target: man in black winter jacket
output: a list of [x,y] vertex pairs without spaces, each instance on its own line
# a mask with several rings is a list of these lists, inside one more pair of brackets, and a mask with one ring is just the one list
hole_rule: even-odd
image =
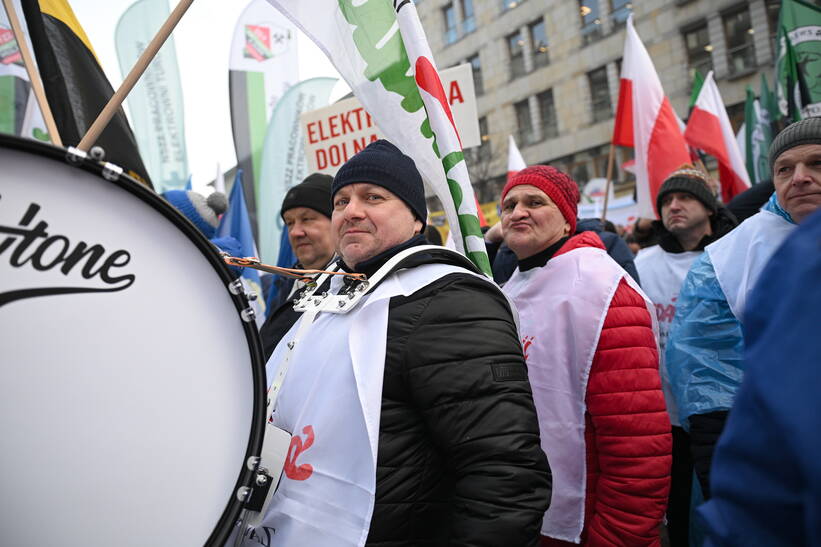
[[[302,182],[289,190],[284,198],[280,214],[287,229],[289,242],[298,261],[293,267],[300,269],[324,269],[334,257],[334,248],[330,233],[332,176],[314,172]],[[302,291],[305,283],[286,277],[278,277],[273,281],[278,293],[276,299],[271,302],[271,308],[260,331],[266,363],[281,339],[299,318],[300,313],[293,309],[293,302]]]
[[[376,546],[535,546],[550,497],[551,478],[547,460],[540,446],[538,423],[515,323],[504,295],[461,256],[445,249],[413,249],[426,243],[420,233],[427,218],[422,180],[412,160],[387,141],[376,141],[348,161],[336,175],[333,187],[332,231],[344,278],[333,277],[328,293],[312,292],[295,304],[304,314],[275,350],[268,364],[268,378],[278,378],[288,368],[270,421],[293,434],[284,473],[261,527],[274,531],[270,543],[285,546],[371,545]],[[245,545],[251,545],[262,530],[247,531]]]

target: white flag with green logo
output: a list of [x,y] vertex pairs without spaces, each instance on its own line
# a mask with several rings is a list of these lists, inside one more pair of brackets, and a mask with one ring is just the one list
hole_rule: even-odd
[[412,2],[384,0],[267,0],[285,14],[325,52],[386,137],[406,154],[413,158],[423,178],[442,202],[458,250],[464,253],[487,274],[491,271],[480,228],[475,197],[469,178],[459,139],[425,35]]

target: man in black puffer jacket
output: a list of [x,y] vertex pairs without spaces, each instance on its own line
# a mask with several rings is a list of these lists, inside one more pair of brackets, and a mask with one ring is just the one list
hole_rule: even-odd
[[[271,417],[272,424],[294,434],[280,483],[260,526],[246,533],[245,546],[270,533],[271,545],[324,547],[364,544],[381,547],[452,546],[535,546],[551,494],[551,477],[546,457],[540,446],[538,423],[518,335],[509,304],[500,291],[460,255],[442,248],[413,249],[426,243],[421,233],[426,217],[423,182],[412,160],[387,141],[374,142],[347,162],[336,175],[333,186],[332,231],[345,280],[335,277],[327,294],[316,291],[295,304],[304,314],[278,346],[268,364],[268,379],[278,378],[288,369]],[[365,274],[367,282],[355,278],[350,274]]]

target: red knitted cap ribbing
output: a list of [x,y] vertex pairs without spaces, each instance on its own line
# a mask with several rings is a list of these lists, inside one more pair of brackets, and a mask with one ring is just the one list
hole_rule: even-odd
[[551,166],[545,165],[538,165],[528,167],[518,172],[507,182],[502,191],[501,200],[504,201],[506,195],[513,186],[526,185],[531,185],[545,192],[557,206],[565,219],[569,223],[571,236],[576,230],[577,206],[580,196],[577,183],[566,174]]

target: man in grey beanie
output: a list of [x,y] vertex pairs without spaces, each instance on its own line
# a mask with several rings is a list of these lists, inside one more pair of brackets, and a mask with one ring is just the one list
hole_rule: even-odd
[[709,473],[713,451],[743,378],[743,361],[744,339],[742,328],[749,293],[772,255],[804,219],[821,207],[821,118],[815,116],[790,125],[777,135],[769,149],[775,192],[760,212],[746,220],[728,235],[707,247],[690,269],[681,288],[666,351],[666,362],[674,398],[684,427],[689,429],[694,466],[705,497],[710,498]]

